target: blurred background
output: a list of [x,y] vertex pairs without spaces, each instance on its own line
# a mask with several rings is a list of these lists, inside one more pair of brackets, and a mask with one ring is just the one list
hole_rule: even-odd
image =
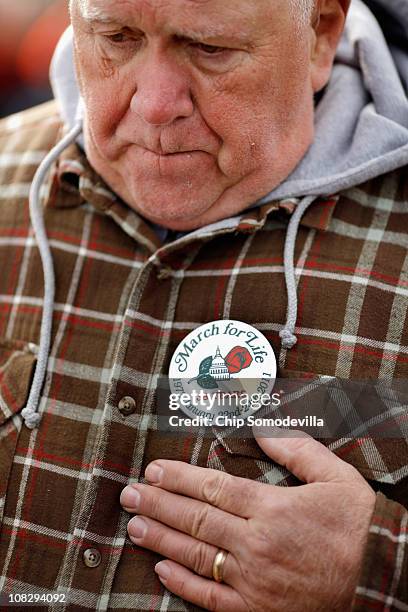
[[48,78],[49,63],[56,44],[61,34],[69,23],[67,0],[0,0],[0,117],[10,114],[42,102],[51,97]]

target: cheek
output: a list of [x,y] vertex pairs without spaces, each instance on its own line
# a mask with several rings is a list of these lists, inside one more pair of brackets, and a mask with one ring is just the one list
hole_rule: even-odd
[[119,93],[110,87],[102,87],[98,85],[90,92],[86,101],[88,126],[92,133],[95,141],[100,146],[105,146],[113,143],[117,126],[120,122],[128,107],[127,100],[123,97],[123,92],[118,88]]
[[[216,87],[212,85],[197,98],[203,119],[209,128],[219,137],[221,144],[218,156],[218,164],[223,173],[231,177],[237,177],[245,175],[256,166],[255,144],[260,142],[265,121],[261,115],[255,83],[245,75],[240,75],[235,79],[229,79],[227,83],[219,83]],[[248,87],[242,85],[246,79]]]
[[111,139],[114,135],[116,127],[126,112],[133,94],[131,87],[131,80],[127,78],[117,69],[113,63],[102,56],[91,42],[76,48],[75,58],[80,87],[87,111],[87,123],[97,143],[101,144],[107,139]]
[[310,138],[307,127],[313,110],[305,101],[313,98],[308,89],[307,81],[294,78],[290,80],[271,74],[269,79],[248,79],[248,87],[240,87],[209,99],[206,106],[207,110],[203,115],[207,124],[220,138],[222,145],[218,159],[219,168],[228,176],[240,177],[268,164],[276,164],[276,156],[285,154],[287,147],[293,147],[294,132],[298,135],[303,125],[305,137]]
[[207,104],[208,111],[205,116],[208,123],[219,135],[223,142],[219,160],[220,168],[229,175],[239,173],[244,174],[268,163],[276,164],[276,157],[289,152],[294,156],[299,148],[302,153],[310,138],[310,128],[313,117],[313,94],[310,83],[309,65],[305,48],[300,48],[294,51],[293,47],[285,50],[281,50],[278,57],[271,57],[258,63],[252,71],[238,76],[216,95]]

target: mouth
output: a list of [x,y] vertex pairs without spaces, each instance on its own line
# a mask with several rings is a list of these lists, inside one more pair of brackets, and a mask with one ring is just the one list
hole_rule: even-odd
[[206,159],[211,160],[212,156],[206,152],[198,149],[194,150],[167,152],[160,151],[143,147],[142,150],[146,160],[155,160],[164,163],[169,164],[172,162],[186,164],[202,161]]
[[139,149],[142,154],[142,166],[151,178],[157,175],[161,178],[165,176],[170,177],[173,179],[179,178],[184,180],[186,173],[193,177],[199,176],[200,172],[206,172],[213,171],[214,159],[209,153],[201,150],[192,150],[173,152],[166,152],[154,150],[144,147]]
[[168,152],[164,152],[161,150],[155,149],[151,149],[147,147],[144,147],[145,151],[147,152],[163,158],[169,157],[184,156],[192,156],[192,154],[202,152],[198,150],[188,150],[180,151]]

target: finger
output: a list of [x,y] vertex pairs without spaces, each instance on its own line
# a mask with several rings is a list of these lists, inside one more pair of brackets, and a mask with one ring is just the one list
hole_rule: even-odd
[[[274,431],[273,437],[265,437],[265,429],[259,437],[254,429],[254,434],[257,442],[262,449],[271,459],[284,466],[298,478],[306,483],[354,480],[358,477],[358,472],[348,464],[340,459],[326,447],[302,431],[296,431],[290,432],[286,430]],[[293,438],[288,436],[293,434]]]
[[259,483],[243,478],[235,477],[220,471],[207,468],[203,468],[187,464],[183,462],[166,460],[157,460],[147,466],[145,474],[146,479],[153,485],[158,486],[169,491],[181,494],[210,504],[232,514],[246,518],[250,518],[257,510],[262,499],[262,494]]
[[[127,486],[122,492],[120,501],[125,510],[149,517],[177,530],[188,534],[197,539],[229,551],[239,543],[241,533],[246,525],[246,520],[229,514],[210,505],[190,498],[179,495],[151,486],[137,483]],[[138,499],[132,500],[135,492]]]
[[[128,531],[130,539],[139,546],[151,550],[192,570],[197,574],[210,578],[213,576],[212,570],[214,561],[219,548],[196,539],[190,536],[175,530],[147,517],[138,516],[131,519],[128,524]],[[234,575],[238,576],[238,566],[233,556],[229,552],[223,566],[223,572],[224,582],[230,583]]]
[[164,586],[169,590],[183,599],[208,610],[214,611],[233,612],[247,612],[248,608],[239,593],[231,587],[196,575],[186,568],[172,561],[167,560],[161,562],[156,565],[155,570]]

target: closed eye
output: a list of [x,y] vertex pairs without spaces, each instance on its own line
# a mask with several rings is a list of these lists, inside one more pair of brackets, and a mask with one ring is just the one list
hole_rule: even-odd
[[217,55],[222,53],[223,52],[227,51],[227,49],[223,47],[205,44],[203,43],[194,43],[194,47],[200,51],[207,55]]
[[144,37],[142,33],[137,31],[132,31],[127,28],[123,28],[122,30],[103,33],[102,38],[113,46],[117,46],[140,45]]
[[129,36],[122,32],[117,33],[108,35],[105,35],[105,37],[109,42],[116,43],[122,43],[127,42],[130,38]]

